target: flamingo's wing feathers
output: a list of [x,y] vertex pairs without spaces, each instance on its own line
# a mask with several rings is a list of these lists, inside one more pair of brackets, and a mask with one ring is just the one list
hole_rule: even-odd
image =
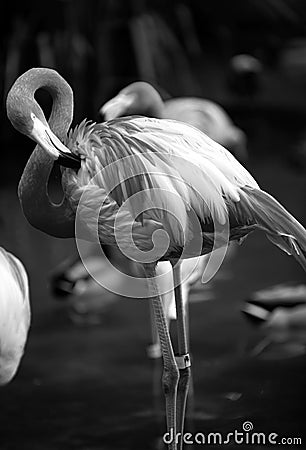
[[[182,238],[181,231],[186,229],[188,210],[193,209],[203,223],[215,220],[224,223],[227,217],[227,202],[239,202],[239,187],[245,185],[258,186],[251,176],[230,153],[198,130],[186,124],[170,120],[163,120],[133,116],[98,124],[90,129],[90,135],[86,141],[91,149],[88,153],[88,164],[92,164],[96,167],[92,172],[100,184],[120,206],[129,199],[127,205],[134,218],[143,219],[143,214],[165,224],[177,238]],[[144,206],[151,211],[143,212]]]
[[276,245],[288,254],[294,256],[306,271],[306,230],[277,200],[267,193],[259,189],[246,187],[242,187],[240,192],[241,200],[240,204],[241,210],[248,217],[252,217],[258,227],[265,231],[268,238],[272,243]]
[[[176,121],[152,119],[141,117],[133,117],[109,122],[109,127],[121,132],[126,144],[134,149],[133,154],[139,156],[142,160],[149,161],[156,169],[164,174],[166,179],[170,179],[175,188],[180,194],[203,219],[211,217],[211,210],[220,221],[224,222],[225,207],[223,198],[229,198],[235,201],[239,201],[238,187],[243,185],[258,186],[253,178],[230,153],[198,130],[188,125]],[[133,161],[133,172],[137,163]],[[149,177],[154,178],[153,172]]]

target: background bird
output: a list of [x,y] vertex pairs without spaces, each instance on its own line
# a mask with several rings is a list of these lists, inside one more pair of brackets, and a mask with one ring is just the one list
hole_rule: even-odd
[[[82,317],[76,318],[76,315],[83,316],[85,323],[87,318],[94,323],[99,323],[99,315],[103,313],[105,309],[113,303],[120,300],[119,296],[104,289],[95,279],[95,277],[99,278],[99,273],[103,274],[107,277],[116,277],[116,282],[119,286],[125,282],[124,277],[120,276],[120,272],[112,271],[110,265],[106,264],[105,257],[101,255],[101,250],[92,245],[89,249],[88,255],[82,255],[82,259],[77,254],[62,261],[50,275],[50,285],[52,293],[57,300],[62,301],[68,301],[73,313],[73,319],[77,322],[82,322]],[[165,275],[159,279],[161,294],[168,322],[176,319],[176,315],[171,266],[169,262],[164,261],[159,263],[157,270],[158,275]],[[182,291],[185,305],[187,303],[190,290],[201,278],[207,261],[206,257],[199,257],[195,268],[195,260],[192,258],[182,261]],[[131,273],[136,276],[141,276],[142,270],[139,264],[132,264],[124,258],[120,262],[119,268],[124,273],[128,264]],[[109,260],[113,263],[112,254]],[[160,350],[156,352],[160,354]]]
[[0,247],[0,346],[0,386],[8,383],[15,375],[23,355],[27,339],[31,316],[30,311],[28,278],[25,268],[18,258]]
[[126,116],[138,114],[150,117],[173,119],[187,123],[197,128],[206,134],[211,138],[229,150],[242,162],[246,162],[248,157],[246,134],[236,126],[223,108],[215,102],[205,99],[194,97],[184,97],[174,98],[163,101],[159,93],[153,86],[146,82],[140,81],[131,84],[122,89],[116,96],[104,104],[100,109],[101,116],[106,120],[110,120],[122,116]]
[[[153,310],[162,350],[164,369],[163,381],[166,400],[167,432],[183,431],[184,413],[190,373],[190,361],[184,320],[179,259],[209,253],[216,247],[221,248],[227,245],[228,240],[241,240],[257,228],[263,230],[271,241],[289,254],[293,255],[306,271],[306,229],[271,196],[259,188],[255,180],[231,154],[198,130],[180,122],[139,117],[130,117],[97,124],[84,121],[66,136],[72,119],[71,90],[68,84],[54,71],[42,68],[30,70],[17,79],[10,91],[7,100],[7,114],[15,128],[37,142],[38,162],[33,169],[29,181],[22,177],[20,195],[24,210],[30,216],[34,207],[22,201],[27,189],[33,193],[33,178],[40,177],[39,183],[46,183],[49,175],[50,159],[71,167],[64,169],[62,177],[66,203],[69,213],[56,222],[56,233],[60,233],[60,226],[65,220],[69,224],[80,221],[82,235],[88,230],[87,237],[96,235],[97,227],[99,240],[109,245],[120,245],[126,253],[142,262],[152,299]],[[175,358],[163,308],[156,283],[156,263],[160,260],[169,260],[173,266],[178,332],[178,356]],[[49,124],[34,97],[35,91],[42,86],[53,96],[53,106]],[[39,211],[31,222],[41,228],[45,228],[43,212]],[[169,445],[169,449],[177,449],[175,438]],[[63,234],[68,235],[72,230],[65,225]],[[48,216],[48,227],[52,227],[52,222]],[[134,195],[135,202],[127,201]]]
[[254,345],[249,345],[251,354],[257,356],[261,355],[267,358],[279,358],[290,357],[305,353],[306,349],[306,285],[299,283],[287,283],[280,284],[254,292],[241,306],[241,310],[244,315],[253,326],[252,329],[256,332],[257,342],[259,334],[260,340]]
[[303,306],[306,302],[306,284],[293,283],[278,284],[274,286],[254,292],[250,296],[242,305],[241,310],[246,316],[249,319],[255,323],[258,323],[268,321],[274,310],[280,307],[285,309],[289,312],[293,308],[297,306]]
[[[124,301],[124,297],[121,297],[105,288],[95,280],[105,277],[112,279],[122,293],[126,288],[126,280],[120,271],[114,271],[101,254],[101,250],[94,245],[90,245],[87,257],[82,254],[82,259],[77,255],[62,262],[51,275],[50,282],[52,292],[56,299],[67,304],[69,317],[76,325],[95,325],[103,323],[103,317],[107,309],[119,301]],[[152,372],[152,386],[153,412],[156,419],[160,423],[161,401],[161,365],[160,361],[162,354],[153,312],[150,307],[151,342],[147,347],[147,356],[151,360]],[[174,321],[177,319],[176,314],[172,272],[170,262],[163,261],[158,264],[156,271],[159,289],[169,330],[172,328],[175,333]],[[200,283],[207,260],[206,255],[198,258],[197,266],[193,257],[182,262],[182,293],[187,331],[188,335],[188,306],[189,296],[193,286]],[[144,275],[141,266],[136,263],[132,264],[124,258],[118,267],[123,273],[126,269],[127,265],[133,268],[134,277],[138,277]],[[201,289],[201,300],[211,299],[211,294]],[[194,405],[194,391],[192,385],[190,391],[189,405]],[[113,252],[109,260],[113,263]]]
[[[106,261],[106,257],[101,256],[101,249],[96,249],[96,245],[92,245],[87,256],[82,255],[82,260],[78,253],[62,261],[50,275],[50,288],[53,295],[56,300],[62,302],[65,309],[73,323],[78,325],[87,324],[93,324],[94,325],[103,323],[103,315],[108,307],[119,301],[120,297],[115,293],[109,291],[96,281],[96,276],[100,277],[101,272],[106,277],[116,278],[112,281],[118,286],[118,289],[123,289],[123,284],[125,280],[120,271],[114,271]],[[85,260],[85,264],[81,261]]]

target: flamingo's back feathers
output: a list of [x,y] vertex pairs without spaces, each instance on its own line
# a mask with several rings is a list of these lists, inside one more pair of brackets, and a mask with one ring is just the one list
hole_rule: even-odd
[[[198,130],[188,125],[176,121],[152,119],[141,117],[134,117],[114,120],[101,125],[96,130],[101,138],[103,151],[97,154],[102,168],[115,161],[115,173],[111,176],[124,181],[128,195],[144,190],[149,191],[153,188],[164,188],[170,192],[177,192],[201,217],[210,218],[212,213],[223,224],[225,220],[226,208],[222,197],[229,198],[235,201],[239,201],[238,185],[248,183],[254,186],[258,186],[255,181],[230,153]],[[125,193],[121,191],[114,197],[119,205],[126,199]],[[167,211],[170,202],[165,196],[161,206]],[[125,159],[120,163],[123,156],[132,156],[130,162]],[[150,205],[150,192],[148,192],[148,205]]]
[[[189,231],[190,223],[190,210],[194,211],[201,222],[202,231],[206,232],[205,224],[211,225],[216,220],[222,225],[230,212],[231,239],[239,239],[257,227],[263,229],[272,242],[288,253],[294,255],[306,271],[306,231],[272,196],[260,190],[255,180],[243,166],[228,151],[192,126],[176,121],[133,116],[114,120],[100,124],[82,123],[80,132],[74,131],[70,136],[70,140],[67,144],[72,151],[83,154],[82,168],[78,174],[70,174],[70,178],[79,177],[78,182],[73,182],[74,190],[92,189],[91,201],[92,205],[89,209],[96,209],[102,192],[110,197],[108,208],[115,212],[126,202],[127,207],[121,219],[121,224],[137,219],[138,210],[143,211],[138,216],[137,234],[144,237],[146,233],[141,229],[144,225],[149,229],[165,229],[170,236],[172,245],[182,247],[185,243],[184,239]],[[110,217],[104,217],[104,229],[109,222],[110,235],[115,221],[113,213]],[[127,201],[133,196],[141,193],[140,200],[135,203]],[[235,229],[239,230],[237,237],[232,233]],[[96,195],[97,188],[101,190],[100,195]],[[154,189],[158,189],[158,194],[154,195]],[[74,197],[74,191],[68,195]],[[143,206],[149,209],[144,211]]]
[[[188,210],[193,209],[203,222],[214,220],[225,223],[227,215],[227,208],[224,199],[229,199],[235,202],[239,201],[238,186],[233,183],[234,177],[247,178],[256,183],[244,168],[224,149],[195,128],[175,121],[152,119],[141,117],[129,117],[131,118],[118,119],[101,124],[90,124],[82,123],[78,129],[71,133],[67,144],[72,151],[82,153],[85,159],[82,163],[87,173],[83,181],[88,183],[91,177],[95,179],[93,183],[98,185],[110,194],[111,198],[120,206],[136,193],[136,200],[127,203],[133,217],[143,222],[144,217],[149,217],[145,213],[137,215],[137,211],[142,210],[144,204],[150,211],[149,218],[164,224],[177,244],[183,245],[188,225]],[[235,164],[240,169],[235,173]],[[140,200],[141,204],[137,204],[137,196]],[[228,169],[224,171],[224,164]],[[207,148],[206,152],[200,149]]]
[[258,227],[265,231],[268,238],[272,243],[276,245],[288,254],[294,256],[306,272],[306,230],[276,199],[264,191],[246,186],[240,188],[241,204],[247,215],[253,217]]

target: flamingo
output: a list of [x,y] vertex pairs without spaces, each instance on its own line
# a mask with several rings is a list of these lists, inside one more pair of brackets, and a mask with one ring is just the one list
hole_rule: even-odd
[[139,114],[151,117],[173,119],[187,123],[199,129],[206,134],[212,139],[228,149],[242,162],[246,162],[247,158],[246,135],[242,130],[235,126],[231,119],[222,107],[215,102],[205,99],[194,97],[187,97],[173,98],[163,101],[159,93],[150,83],[139,81],[130,84],[121,90],[118,94],[103,105],[100,109],[100,115],[106,120],[110,120],[118,117]]
[[0,271],[1,275],[0,292],[0,385],[6,384],[12,380],[16,373],[23,355],[30,325],[30,315],[29,290],[27,273],[23,265],[19,259],[0,246]]
[[[121,90],[118,94],[103,105],[100,109],[100,115],[107,120],[111,120],[123,116],[139,114],[151,117],[172,119],[184,122],[196,127],[220,144],[230,149],[239,160],[246,161],[247,157],[246,141],[246,137],[245,133],[234,125],[232,121],[223,108],[214,102],[209,100],[191,97],[174,98],[164,101],[159,93],[149,82],[138,81],[130,84]],[[187,303],[190,286],[200,277],[203,272],[205,265],[205,255],[200,261],[198,268],[188,281],[185,277],[185,281],[182,285],[184,305]],[[174,297],[169,295],[164,299],[166,306],[166,311],[173,311],[169,318],[169,322],[176,317],[174,309],[175,302]],[[155,349],[157,355],[159,354],[158,347],[154,342],[152,349]],[[182,265],[182,272],[184,269],[184,264],[188,264],[187,260],[183,260]],[[161,262],[158,267],[159,272],[163,267]]]
[[[38,143],[23,173],[19,187],[19,194],[24,212],[33,225],[53,235],[69,237],[80,224],[81,231],[104,244],[118,246],[133,259],[142,263],[151,298],[154,315],[163,357],[163,373],[162,380],[166,403],[167,441],[169,450],[177,450],[177,430],[183,434],[185,407],[191,368],[181,293],[180,260],[226,247],[228,240],[242,240],[255,229],[263,230],[270,241],[295,258],[306,271],[306,230],[277,200],[261,189],[250,173],[224,148],[190,125],[171,120],[140,117],[126,117],[98,124],[84,121],[68,133],[72,118],[72,90],[66,81],[53,69],[37,68],[26,72],[17,79],[8,93],[7,102],[7,115],[14,128]],[[156,283],[156,264],[164,259],[171,262],[174,282],[177,319],[178,355],[174,355],[166,319]],[[52,165],[56,161],[63,166],[62,181],[64,200],[58,207],[51,204],[45,188]],[[46,88],[54,99],[49,124],[34,96],[38,88]]]
[[[172,119],[184,122],[196,127],[220,144],[228,148],[242,161],[246,161],[247,157],[246,140],[245,133],[234,125],[230,118],[222,107],[212,101],[199,98],[190,97],[174,98],[164,101],[158,91],[148,82],[139,81],[130,84],[121,90],[118,94],[103,105],[100,109],[100,115],[107,120],[111,120],[123,116],[139,114],[151,117]],[[206,256],[202,256],[199,260],[199,265],[190,279],[183,277],[185,281],[182,284],[183,299],[184,307],[187,313],[187,304],[190,286],[200,278],[203,272],[207,260]],[[166,314],[168,318],[168,324],[176,318],[175,309],[175,300],[173,294],[167,290],[168,294],[162,296],[164,302]],[[150,355],[158,357],[160,353],[158,346],[158,341],[154,335],[153,329],[153,345],[148,348]],[[164,261],[158,265],[158,271],[167,270]],[[184,266],[189,264],[189,260],[183,260],[181,270],[184,271]]]

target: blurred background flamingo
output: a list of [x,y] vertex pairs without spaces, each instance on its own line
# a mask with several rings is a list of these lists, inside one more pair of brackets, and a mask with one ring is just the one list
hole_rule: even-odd
[[[58,268],[50,275],[50,288],[55,298],[66,306],[64,310],[76,325],[103,325],[107,311],[116,303],[124,300],[117,295],[107,290],[96,280],[102,278],[101,272],[105,278],[116,277],[115,283],[120,291],[124,291],[125,278],[118,272],[112,270],[101,255],[101,250],[94,244],[89,247],[88,256],[81,260],[77,254],[74,258],[68,258],[60,264]],[[188,305],[190,290],[197,291],[197,296],[193,301],[202,301],[214,299],[211,286],[204,288],[200,281],[207,261],[207,257],[199,257],[196,267],[194,258],[182,261],[182,293],[188,331],[189,327]],[[152,360],[152,386],[154,414],[159,423],[163,409],[162,404],[162,396],[160,379],[162,367],[161,362],[162,354],[151,308],[150,309],[151,343],[147,347],[147,357]],[[160,290],[169,329],[173,332],[175,329],[171,322],[177,319],[176,313],[171,266],[167,261],[158,263],[157,269],[158,281]],[[129,274],[137,277],[143,276],[141,267],[137,264],[120,257],[117,261],[117,266],[124,274],[129,268]],[[110,263],[116,263],[116,253],[110,252]],[[192,382],[190,392],[191,396],[190,405],[194,404],[194,393]]]
[[245,163],[247,160],[247,141],[245,133],[242,130],[235,126],[230,118],[223,108],[214,102],[206,99],[191,97],[174,98],[163,101],[159,93],[153,86],[148,83],[139,81],[132,83],[120,91],[117,96],[105,103],[100,109],[100,115],[106,120],[110,120],[122,116],[126,116],[138,114],[151,117],[171,119],[181,121],[189,124],[199,129],[211,138],[232,152],[238,160]]

